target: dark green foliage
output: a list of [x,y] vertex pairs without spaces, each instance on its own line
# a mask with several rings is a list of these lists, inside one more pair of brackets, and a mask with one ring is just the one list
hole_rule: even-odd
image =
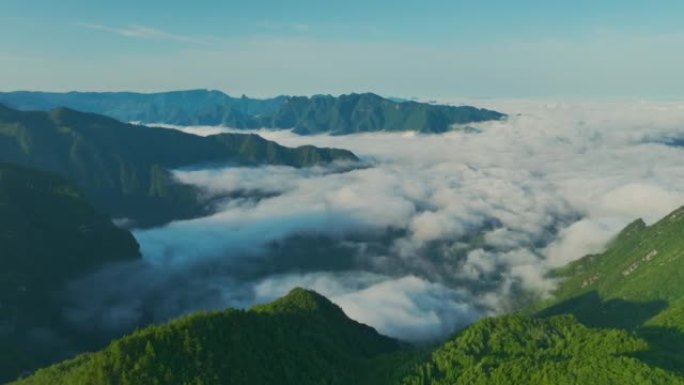
[[424,355],[420,350],[407,350],[395,341],[379,335],[372,329],[346,318],[340,309],[322,297],[310,291],[295,289],[289,295],[270,304],[256,306],[250,311],[229,310],[218,313],[201,313],[184,317],[165,325],[148,327],[116,341],[103,351],[84,355],[39,371],[14,385],[63,384],[137,384],[392,384],[415,385],[498,384],[617,384],[684,384],[684,377],[643,362],[638,355],[650,349],[648,343],[626,331],[615,329],[594,329],[583,326],[570,315],[541,319],[513,316],[484,319],[465,329],[421,360]]
[[598,385],[659,384],[684,384],[684,378],[659,368],[651,367],[632,356],[636,353],[649,349],[647,342],[624,331],[613,329],[590,329],[578,323],[570,316],[562,316],[545,319],[536,319],[514,316],[507,316],[482,320],[464,330],[435,351],[427,362],[416,367],[414,374],[407,376],[401,383],[405,385],[475,385],[479,384],[554,385],[594,384]]
[[168,169],[212,163],[232,163],[246,165],[273,164],[306,167],[338,160],[351,161],[358,159],[346,150],[322,149],[310,146],[289,149],[255,135],[227,134],[216,135],[205,138],[172,130],[125,124],[106,117],[62,108],[47,112],[23,112],[0,106],[0,161],[10,162],[55,172],[72,180],[83,190],[96,207],[116,217],[133,218],[142,226],[162,223],[177,218],[187,218],[207,212],[206,202],[200,202],[195,188],[174,181]]
[[394,379],[386,367],[411,360],[411,356],[404,353],[400,344],[396,341],[378,334],[371,328],[348,319],[340,309],[318,294],[300,289],[295,289],[285,297],[271,304],[257,307],[251,311],[228,310],[216,313],[201,313],[181,318],[165,325],[148,327],[114,342],[101,352],[82,355],[69,361],[39,371],[16,385],[49,384],[143,385],[150,384],[279,384],[367,384],[380,385]]
[[83,198],[78,190],[55,175],[0,163],[0,347],[0,381],[12,378],[25,369],[43,365],[51,359],[64,357],[59,354],[64,345],[54,333],[54,327],[58,327],[61,321],[60,307],[55,297],[65,282],[109,263],[139,258],[138,244],[130,233],[114,226],[109,218],[95,211]]
[[95,211],[85,200],[77,189],[54,174],[26,169],[22,167],[0,163],[0,256],[2,263],[0,274],[8,274],[16,278],[18,274],[26,277],[22,283],[31,287],[30,282],[57,283],[64,279],[71,278],[104,263],[120,260],[121,256],[138,257],[138,245],[131,234],[114,226],[109,218]]
[[183,125],[223,125],[236,128],[253,128],[291,129],[300,134],[311,134],[322,133],[345,134],[376,131],[405,131],[412,130],[427,133],[438,133],[450,130],[452,125],[502,119],[506,116],[498,112],[466,106],[460,107],[437,105],[408,101],[398,102],[370,93],[342,95],[338,97],[319,95],[311,97],[291,97],[281,96],[270,99],[233,98],[218,91],[193,90],[150,94],[128,93],[81,93],[77,92],[65,93],[24,92],[0,93],[0,101],[21,109],[32,109],[47,110],[57,107],[68,107],[83,111],[98,113],[124,121],[137,121],[145,123],[163,123]]

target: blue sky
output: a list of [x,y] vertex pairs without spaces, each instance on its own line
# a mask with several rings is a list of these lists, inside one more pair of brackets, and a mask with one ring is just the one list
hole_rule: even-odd
[[684,96],[684,25],[684,1],[540,1],[530,0],[508,1],[307,1],[303,0],[193,1],[0,0],[0,89],[81,90],[123,90],[152,91],[193,88],[208,88],[257,96],[372,91],[387,95],[431,97],[513,97],[678,98]]

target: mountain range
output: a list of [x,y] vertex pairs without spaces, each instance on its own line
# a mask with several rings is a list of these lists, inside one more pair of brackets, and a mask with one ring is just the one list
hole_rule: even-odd
[[253,134],[223,134],[201,137],[174,130],[123,123],[108,117],[59,107],[50,111],[20,111],[0,105],[0,162],[8,162],[54,172],[74,182],[98,209],[112,216],[131,219],[139,226],[152,226],[176,219],[193,217],[209,212],[211,202],[202,201],[199,190],[174,180],[171,169],[210,164],[230,164],[252,166],[267,164],[306,167],[337,161],[356,162],[358,158],[350,151],[307,146],[288,148]]
[[311,147],[287,148],[254,135],[228,134],[200,137],[168,129],[123,123],[109,117],[62,108],[45,111],[22,111],[0,106],[0,353],[0,382],[18,379],[11,384],[118,384],[371,384],[376,385],[537,384],[684,384],[684,207],[677,210],[650,226],[638,219],[619,232],[601,253],[588,255],[551,273],[558,285],[554,293],[511,314],[481,319],[438,344],[418,347],[379,334],[370,327],[349,319],[339,307],[315,292],[296,288],[283,298],[245,310],[238,309],[190,314],[164,324],[144,325],[124,336],[99,334],[77,328],[66,319],[64,293],[70,282],[112,265],[140,262],[139,244],[129,231],[114,226],[111,216],[126,216],[147,225],[208,212],[212,203],[201,199],[200,191],[173,179],[172,169],[209,164],[313,166],[330,162],[357,162],[357,157],[349,151]]
[[0,93],[0,103],[22,110],[49,110],[61,107],[105,115],[124,122],[159,123],[188,126],[193,125],[225,126],[240,129],[287,129],[302,135],[323,133],[338,134],[385,131],[415,131],[425,133],[441,133],[451,130],[453,126],[506,118],[504,113],[467,106],[449,106],[387,99],[372,93],[349,94],[336,97],[328,95],[318,95],[310,97],[282,96],[268,99],[234,98],[219,91],[201,90],[191,90],[147,94],[126,92],[79,92],[57,93],[23,91]]

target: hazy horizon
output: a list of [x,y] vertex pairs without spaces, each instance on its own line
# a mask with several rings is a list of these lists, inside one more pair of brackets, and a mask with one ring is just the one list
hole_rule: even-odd
[[482,3],[438,1],[418,4],[402,0],[389,7],[379,1],[326,4],[303,0],[285,4],[271,0],[226,3],[213,0],[200,5],[177,2],[137,2],[95,3],[79,0],[56,3],[43,0],[36,1],[28,14],[25,1],[5,0],[0,25],[0,88],[7,91],[21,89],[57,91],[125,90],[142,92],[201,88],[226,90],[229,94],[254,96],[332,94],[369,91],[388,96],[430,98],[593,98],[668,99],[684,97],[684,79],[678,73],[684,62],[684,52],[672,48],[684,44],[684,32],[681,25],[684,3],[666,0],[655,5],[634,1],[552,3],[529,0],[513,4],[501,1]]

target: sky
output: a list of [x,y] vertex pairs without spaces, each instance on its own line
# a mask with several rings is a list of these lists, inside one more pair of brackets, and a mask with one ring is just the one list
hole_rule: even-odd
[[629,98],[674,99],[684,96],[684,78],[679,73],[684,64],[684,2],[672,0],[652,1],[623,0],[587,1],[406,1],[353,0],[333,2],[307,0],[193,1],[168,1],[0,0],[0,90],[127,90],[147,92],[197,88],[218,89],[233,95],[245,94],[260,97],[287,94],[345,93],[370,91],[390,96],[415,97],[536,98],[558,97],[577,98]]

